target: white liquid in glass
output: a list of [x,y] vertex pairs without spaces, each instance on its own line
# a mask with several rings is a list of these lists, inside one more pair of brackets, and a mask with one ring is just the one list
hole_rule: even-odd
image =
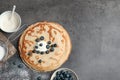
[[5,55],[5,51],[4,47],[0,46],[0,62],[2,60]]

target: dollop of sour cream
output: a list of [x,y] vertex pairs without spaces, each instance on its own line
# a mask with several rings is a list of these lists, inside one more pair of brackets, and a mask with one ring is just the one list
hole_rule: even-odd
[[[36,46],[38,46],[38,49],[35,50],[46,52],[44,51],[47,51],[46,45],[48,44],[44,41],[41,41],[37,43]],[[42,44],[41,46],[39,45]]]
[[2,60],[5,55],[5,48],[1,46],[0,47],[0,61],[2,61]]

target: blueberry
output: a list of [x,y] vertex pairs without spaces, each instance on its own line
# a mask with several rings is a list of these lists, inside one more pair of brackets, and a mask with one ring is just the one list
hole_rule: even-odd
[[40,52],[40,54],[44,54],[44,52]]
[[72,73],[69,73],[69,77],[72,77]]
[[26,54],[29,56],[31,56],[31,53],[29,52]]
[[56,75],[56,78],[61,77],[58,75]]
[[43,46],[42,42],[41,44],[40,42],[39,46]]
[[41,59],[37,61],[40,63],[43,61]]
[[36,53],[36,50],[31,51],[34,53]]
[[51,44],[51,41],[48,41],[47,44]]
[[63,74],[58,75],[62,78],[64,77]]
[[60,75],[60,71],[59,70],[56,74],[56,75]]
[[52,45],[55,47],[57,47],[57,44]]
[[49,54],[49,51],[47,49],[46,54]]
[[36,50],[38,47],[39,46],[35,46]]
[[40,75],[38,78],[37,76],[37,80],[42,80]]
[[54,47],[53,43],[51,46],[52,47]]
[[66,74],[67,79],[68,78],[72,76],[70,74]]
[[55,76],[53,80],[58,80]]
[[65,74],[69,74],[69,72],[67,71],[65,71]]
[[66,72],[64,71],[61,73],[64,75],[66,75]]
[[70,77],[69,80],[73,80],[73,77]]
[[69,78],[65,78],[64,80],[71,80]]
[[65,71],[61,70],[60,73],[63,74],[64,72]]
[[16,65],[16,62],[13,62],[13,65]]
[[64,79],[64,75],[62,74],[59,75],[60,79],[64,80],[62,79]]
[[19,63],[18,68],[23,68],[23,66],[24,65],[20,64]]
[[61,80],[59,76],[55,77],[58,79],[56,80]]
[[52,53],[54,50],[53,46],[50,50]]
[[60,80],[64,80],[66,78],[60,78]]
[[46,45],[46,48],[49,49],[51,47],[48,45]]
[[41,40],[38,38],[34,41],[39,42]]
[[41,53],[39,52],[41,51],[36,51],[37,54]]
[[40,40],[44,40],[44,36],[42,36],[41,35]]

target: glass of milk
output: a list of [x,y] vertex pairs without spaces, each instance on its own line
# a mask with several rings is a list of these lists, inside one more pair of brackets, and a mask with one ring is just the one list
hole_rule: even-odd
[[[18,13],[14,12],[13,14],[12,11],[6,11],[4,12],[0,15],[0,29],[3,31],[8,33],[15,32],[18,30],[21,25],[21,18]],[[12,17],[11,18],[11,16],[12,16]]]

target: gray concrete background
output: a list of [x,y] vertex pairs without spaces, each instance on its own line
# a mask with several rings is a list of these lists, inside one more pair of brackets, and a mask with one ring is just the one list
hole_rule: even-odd
[[[73,48],[70,56],[69,59],[62,67],[66,67],[72,69],[76,72],[80,79],[81,80],[120,80],[120,0],[0,0],[0,13],[7,10],[11,10],[14,3],[17,7],[16,13],[17,12],[21,15],[22,19],[22,24],[29,24],[29,25],[38,21],[52,21],[57,22],[64,26],[64,27],[68,32],[70,35],[72,42]],[[9,59],[6,63],[5,69],[3,69],[0,80],[23,80],[23,76],[28,78],[28,80],[37,80],[37,76],[41,76],[42,80],[49,80],[50,77],[53,72],[43,73],[39,73],[31,70],[24,65],[19,56],[17,52],[13,57]],[[18,38],[13,44],[17,47]],[[23,67],[21,68],[17,67],[20,63]],[[3,33],[7,36],[11,34]]]

